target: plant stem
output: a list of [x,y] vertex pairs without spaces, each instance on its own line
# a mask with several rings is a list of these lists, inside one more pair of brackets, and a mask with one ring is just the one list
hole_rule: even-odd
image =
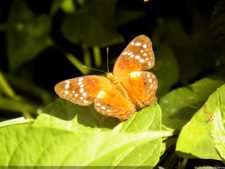
[[0,127],[5,127],[11,125],[20,124],[25,123],[29,123],[33,121],[34,120],[28,119],[23,118],[25,117],[21,117],[17,118],[5,121],[1,122],[0,123]]

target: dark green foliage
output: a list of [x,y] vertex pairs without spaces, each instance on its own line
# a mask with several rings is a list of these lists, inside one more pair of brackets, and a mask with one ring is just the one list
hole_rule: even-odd
[[16,70],[25,63],[29,61],[34,59],[39,53],[50,45],[50,41],[48,38],[51,25],[50,19],[47,15],[43,15],[35,17],[32,12],[23,2],[19,0],[15,0],[12,5],[9,16],[7,27],[7,50],[10,70],[14,71]]
[[224,0],[220,0],[220,1],[216,6],[212,15],[211,22],[211,27],[213,42],[213,46],[215,50],[215,55],[218,60],[217,59],[217,64],[220,65],[224,65],[225,63],[225,51],[224,47],[225,41],[225,2]]
[[[123,166],[133,168],[143,167],[150,168],[164,167],[168,169],[179,168],[199,168],[206,165],[223,167],[225,159],[225,129],[224,125],[225,109],[225,0],[207,1],[194,0],[186,1],[168,1],[158,0],[146,2],[142,1],[94,0],[61,0],[41,1],[13,0],[11,1],[0,1],[0,39],[3,44],[0,51],[0,166],[81,166],[85,168],[92,166],[103,166],[107,168],[115,168]],[[92,105],[87,107],[79,106],[62,99],[57,99],[54,93],[54,85],[58,82],[67,78],[89,74],[98,74],[90,69],[84,68],[82,65],[107,71],[107,66],[112,70],[116,59],[131,39],[140,34],[145,34],[151,38],[155,55],[155,67],[150,71],[155,73],[159,84],[157,92],[158,102],[140,110],[127,120],[122,122],[117,119],[103,116],[94,109]],[[109,54],[109,65],[107,65],[106,53],[106,47],[110,47]],[[205,164],[201,159],[212,159]],[[198,163],[192,162],[191,158],[195,158]]]

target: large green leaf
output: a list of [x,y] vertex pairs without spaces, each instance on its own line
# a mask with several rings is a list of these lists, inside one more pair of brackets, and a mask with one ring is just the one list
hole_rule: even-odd
[[225,108],[225,84],[219,88],[212,94],[204,105],[192,118],[190,122],[185,125],[182,129],[177,142],[176,151],[181,155],[188,158],[192,157],[196,157],[206,159],[210,159],[225,160],[225,130],[224,126]]
[[[74,132],[65,131],[49,128],[22,126],[16,125],[18,126],[5,127],[0,130],[0,140],[1,150],[0,165],[3,166],[89,166],[93,165],[108,166],[115,166],[120,165],[127,166],[152,165],[151,160],[158,158],[156,154],[152,154],[152,150],[161,148],[158,139],[159,141],[162,134],[158,132],[124,133],[118,133],[106,131],[100,131],[91,129]],[[152,144],[151,149],[142,149],[142,153],[136,153],[136,151],[142,144]],[[147,152],[148,156],[145,156]]]
[[[7,165],[12,166],[27,166],[31,165],[40,166],[148,166],[149,168],[153,168],[159,160],[161,148],[161,138],[167,135],[166,133],[160,131],[161,125],[161,113],[160,108],[156,103],[142,110],[126,121],[121,123],[112,129],[92,127],[97,125],[95,120],[87,120],[87,125],[78,120],[82,114],[88,118],[94,118],[88,108],[82,108],[65,101],[58,100],[42,111],[50,114],[41,114],[36,122],[32,126],[28,125],[18,125],[7,127],[0,129],[0,145],[1,149],[0,165],[3,166]],[[77,111],[83,111],[80,113],[73,113]]]
[[197,109],[201,107],[204,102],[213,91],[217,90],[215,89],[224,83],[224,80],[213,78],[204,78],[200,80],[187,87],[183,87],[172,91],[166,95],[161,99],[159,104],[160,104],[162,110],[163,116],[162,115],[163,124],[164,124],[169,127],[176,129],[181,129],[183,125],[184,125],[189,121],[192,116],[197,110]]
[[50,18],[46,15],[42,15],[38,17],[34,16],[32,12],[26,5],[23,1],[15,0],[12,4],[12,9],[11,7],[8,23],[8,28],[6,33],[7,35],[7,50],[10,70],[14,71],[23,64],[33,59],[43,50],[50,45],[50,41],[48,40],[48,36],[50,29]]

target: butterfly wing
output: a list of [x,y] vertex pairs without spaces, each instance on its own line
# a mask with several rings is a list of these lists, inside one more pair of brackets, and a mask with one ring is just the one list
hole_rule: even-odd
[[139,35],[131,41],[121,54],[117,60],[114,67],[113,74],[119,78],[120,79],[126,77],[129,73],[142,70],[147,70],[153,67],[155,62],[153,50],[151,41],[147,36],[143,35]]
[[120,119],[121,121],[126,119],[136,112],[136,110],[134,104],[129,100],[123,96],[121,94],[116,88],[112,87],[105,90],[101,90],[98,95],[94,102],[94,106],[97,111],[104,115],[108,116],[112,116]]
[[92,104],[94,100],[100,91],[106,88],[110,88],[111,86],[110,82],[107,78],[99,76],[93,76],[84,76],[66,80],[58,83],[55,87],[55,91],[57,94],[59,96],[76,104],[86,106]]
[[155,95],[157,89],[158,83],[158,82],[155,75],[153,73],[145,71],[136,71],[138,72],[133,72],[129,74],[128,75],[126,79],[125,77],[122,83],[125,88],[126,88],[129,95],[131,99],[136,106],[138,108],[142,108],[147,106],[151,104],[152,103],[157,101],[157,99]]

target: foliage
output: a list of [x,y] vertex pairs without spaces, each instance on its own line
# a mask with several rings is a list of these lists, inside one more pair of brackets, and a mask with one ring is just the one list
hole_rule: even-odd
[[[110,167],[114,168],[121,167],[137,168],[141,167],[152,168],[210,168],[210,166],[224,166],[225,156],[225,131],[224,127],[225,107],[225,60],[224,33],[225,19],[224,0],[200,2],[195,0],[178,2],[179,8],[172,1],[126,2],[114,0],[54,0],[46,2],[38,1],[14,0],[0,3],[0,38],[4,43],[0,51],[0,166],[79,166],[86,168],[93,166]],[[156,61],[156,65],[151,71],[156,74],[159,84],[157,94],[158,102],[140,110],[127,120],[122,122],[114,118],[102,116],[92,106],[86,107],[76,105],[62,99],[56,99],[53,90],[55,84],[59,81],[71,77],[93,73],[91,69],[84,68],[83,65],[103,69],[114,64],[115,60],[130,39],[140,34],[147,34],[152,40]],[[105,49],[110,45],[109,60],[104,57],[108,54]],[[196,166],[191,159],[195,159],[200,165]]]

